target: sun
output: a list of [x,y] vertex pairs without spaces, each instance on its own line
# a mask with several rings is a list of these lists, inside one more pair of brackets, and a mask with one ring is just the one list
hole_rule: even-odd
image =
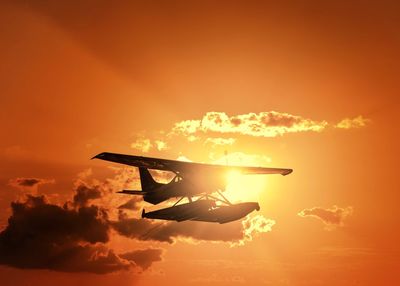
[[251,175],[242,175],[240,172],[232,170],[234,171],[229,171],[226,175],[227,182],[224,194],[228,197],[231,202],[258,201],[261,192],[265,190],[267,186],[265,176]]
[[229,170],[231,171],[228,171],[226,175],[226,179],[228,183],[233,182],[238,179],[241,174],[239,171],[233,170]]
[[[266,190],[267,186],[267,176],[261,175],[244,175],[237,170],[231,169],[224,174],[226,184],[224,194],[231,202],[257,202],[262,192]],[[233,153],[227,154],[213,161],[212,163],[222,165],[226,164],[227,167],[232,166],[265,166],[272,162],[270,158],[266,156],[257,154],[248,154],[240,152],[235,152]]]

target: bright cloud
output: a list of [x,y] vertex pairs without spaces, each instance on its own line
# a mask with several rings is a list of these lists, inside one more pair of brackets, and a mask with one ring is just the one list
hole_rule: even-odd
[[155,140],[155,142],[154,142],[157,149],[157,150],[161,151],[167,149],[167,145],[165,141],[159,140]]
[[329,123],[325,120],[315,120],[308,118],[283,112],[269,111],[254,113],[253,112],[235,115],[230,116],[224,112],[218,112],[212,111],[204,114],[202,118],[185,120],[174,123],[171,129],[159,131],[155,134],[150,133],[146,135],[141,135],[131,144],[131,148],[147,153],[154,150],[162,151],[168,149],[174,149],[176,146],[176,136],[181,136],[191,143],[197,142],[213,148],[220,146],[226,146],[233,145],[238,140],[238,136],[246,135],[246,136],[270,138],[278,137],[289,133],[312,132],[321,132],[329,128],[343,129],[360,128],[365,126],[370,120],[360,115],[354,118],[346,118],[335,124]]
[[371,120],[364,118],[360,115],[360,116],[351,119],[349,118],[345,118],[335,125],[336,128],[346,129],[355,128],[360,128],[366,126],[367,123]]
[[[324,120],[318,121],[287,113],[272,111],[242,114],[230,116],[223,112],[207,112],[201,119],[195,120],[186,120],[175,123],[171,134],[182,134],[188,137],[198,138],[198,134],[208,132],[238,134],[259,137],[274,137],[281,136],[287,133],[294,133],[311,131],[316,132],[321,132],[329,126],[344,129],[357,128],[364,127],[370,120],[363,117],[361,115],[352,119],[346,118],[335,125],[330,124]],[[221,138],[208,138],[205,143],[212,142],[218,142],[222,143]],[[231,141],[225,141],[226,144]]]
[[343,226],[345,219],[351,215],[353,211],[352,207],[341,208],[335,205],[331,208],[325,209],[321,207],[314,207],[309,209],[305,209],[298,213],[299,216],[304,217],[313,217],[318,219],[322,221],[325,225],[325,230],[332,230],[339,226]]
[[257,236],[262,233],[266,233],[271,231],[272,230],[272,226],[276,223],[274,220],[266,218],[261,215],[257,215],[253,217],[247,216],[247,218],[246,219],[242,221],[243,229],[243,239],[239,241],[239,245],[243,245],[246,241],[251,241]]
[[205,144],[211,144],[212,146],[221,145],[231,145],[235,143],[236,139],[232,138],[222,138],[216,137],[218,138],[207,138],[204,143]]
[[179,134],[192,135],[197,132],[207,132],[230,133],[234,133],[259,137],[273,137],[280,136],[286,133],[290,133],[310,131],[320,132],[329,124],[325,121],[315,121],[286,113],[282,113],[274,111],[267,112],[252,113],[230,116],[223,112],[209,112],[205,114],[201,120],[187,120],[176,123],[172,131]]
[[139,150],[145,153],[149,152],[150,150],[153,146],[150,140],[151,139],[140,138],[131,144],[131,148]]

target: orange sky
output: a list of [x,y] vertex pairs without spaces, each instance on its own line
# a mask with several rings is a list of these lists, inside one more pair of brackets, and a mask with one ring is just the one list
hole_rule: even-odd
[[[117,254],[151,248],[161,251],[162,262],[155,258],[149,267],[138,267],[142,262],[135,260],[136,266],[103,274],[78,271],[80,263],[49,271],[52,266],[15,268],[8,258],[0,258],[0,275],[3,285],[70,285],[74,283],[95,283],[100,286],[115,285],[228,285],[236,284],[271,285],[395,285],[400,282],[398,277],[400,249],[398,203],[400,199],[398,175],[399,141],[398,112],[400,29],[399,4],[395,1],[283,1],[278,3],[265,1],[122,1],[117,4],[109,1],[3,1],[0,5],[0,128],[2,132],[0,143],[0,226],[0,253],[5,252],[3,238],[11,213],[10,202],[24,199],[25,194],[46,195],[51,205],[61,205],[68,200],[78,209],[78,200],[72,198],[81,186],[100,191],[102,197],[92,201],[98,206],[107,209],[110,220],[117,220],[117,206],[130,198],[104,192],[138,184],[125,179],[137,177],[135,170],[109,169],[118,165],[89,159],[99,152],[106,151],[173,159],[184,157],[194,161],[260,165],[293,168],[295,172],[287,177],[275,176],[239,179],[239,188],[227,190],[235,200],[258,200],[262,209],[246,221],[257,222],[256,215],[276,223],[263,232],[258,226],[250,233],[252,241],[240,231],[252,230],[240,222],[223,226],[198,223],[179,226],[170,237],[174,243],[143,239],[110,226],[108,240],[90,246],[111,249]],[[125,211],[130,220],[137,215],[138,211]],[[66,240],[76,243],[67,231]]]

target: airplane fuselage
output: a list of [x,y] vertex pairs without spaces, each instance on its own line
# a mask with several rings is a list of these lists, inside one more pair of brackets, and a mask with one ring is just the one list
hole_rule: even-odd
[[203,182],[201,186],[194,184],[188,180],[179,180],[177,181],[172,181],[167,184],[161,184],[154,188],[148,191],[147,190],[143,196],[145,201],[153,204],[157,204],[172,198],[187,197],[193,197],[205,193],[211,193],[215,191],[215,188],[213,188],[212,184],[207,184]]

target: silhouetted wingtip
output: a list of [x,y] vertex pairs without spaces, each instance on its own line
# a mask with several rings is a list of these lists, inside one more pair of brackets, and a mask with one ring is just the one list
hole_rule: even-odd
[[293,169],[288,169],[287,172],[286,172],[281,175],[285,176],[291,174],[293,171]]
[[103,155],[104,157],[105,152],[101,152],[103,153],[100,153],[92,157],[91,160],[101,158]]

